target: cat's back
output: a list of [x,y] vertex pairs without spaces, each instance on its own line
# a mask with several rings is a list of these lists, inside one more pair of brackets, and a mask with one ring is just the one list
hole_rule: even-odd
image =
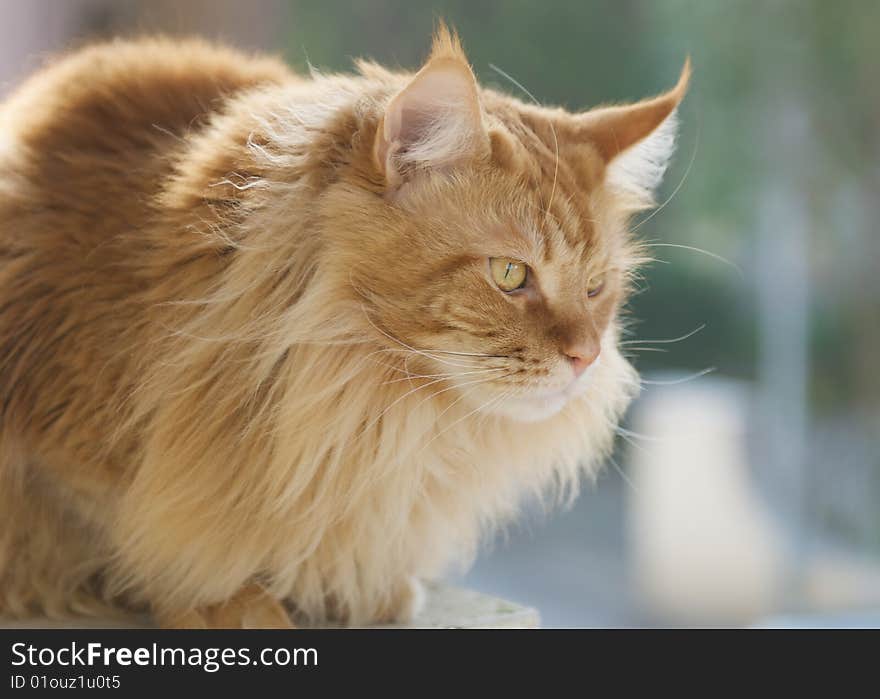
[[83,48],[55,61],[29,78],[0,107],[0,165],[0,224],[0,239],[4,236],[2,220],[22,211],[51,211],[67,221],[53,221],[54,226],[81,226],[74,237],[90,239],[118,232],[119,225],[141,225],[137,218],[163,179],[186,136],[203,128],[228,99],[245,90],[292,80],[295,76],[283,62],[267,57],[256,57],[198,40],[151,38],[99,44]]
[[[21,438],[29,430],[40,444],[63,443],[65,459],[71,459],[77,447],[96,440],[82,436],[115,418],[112,396],[125,391],[132,372],[127,359],[142,341],[137,324],[143,323],[142,302],[138,300],[151,265],[149,228],[157,226],[156,196],[186,153],[188,141],[208,126],[228,101],[246,91],[297,79],[281,61],[251,56],[196,40],[145,39],[107,43],[84,48],[52,62],[27,80],[0,105],[0,443],[13,427]],[[178,235],[183,226],[166,225],[168,235]],[[46,436],[52,429],[59,434],[55,442]]]
[[197,39],[144,38],[133,40],[120,40],[87,46],[53,61],[27,79],[0,106],[0,117],[4,138],[30,151],[29,155],[37,158],[58,147],[70,156],[78,149],[81,153],[126,155],[122,149],[156,146],[158,134],[182,136],[189,131],[198,128],[231,97],[244,90],[294,79],[292,71],[282,61],[266,56],[255,56]]

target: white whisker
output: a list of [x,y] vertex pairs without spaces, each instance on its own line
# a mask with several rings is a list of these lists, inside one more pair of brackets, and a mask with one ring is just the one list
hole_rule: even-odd
[[731,267],[745,280],[745,273],[737,264],[716,253],[692,246],[682,244],[666,243],[645,243],[645,247],[662,247],[677,248],[691,251],[699,253],[721,262]]
[[415,457],[419,456],[436,440],[452,428],[476,413],[483,410],[491,404],[498,400],[499,396],[494,396],[481,405],[464,415],[460,417],[435,434],[414,456]]
[[635,432],[624,428],[620,426],[617,427],[618,434],[625,435],[635,439],[640,439],[645,441],[658,442],[664,441],[664,439],[659,437],[654,437]]
[[452,360],[436,357],[423,350],[417,350],[404,347],[403,349],[393,348],[386,348],[381,351],[392,353],[403,353],[407,355],[407,363],[413,355],[424,356],[452,367],[457,367],[467,369],[473,369],[480,368],[485,365],[481,362],[462,360]]
[[[397,398],[384,408],[382,412],[367,424],[360,432],[357,438],[359,438],[365,434],[373,427],[395,406],[405,399],[417,392],[432,385],[444,382],[447,378],[438,378],[415,387]],[[491,376],[493,377],[485,377],[446,387],[429,395],[421,400],[415,407],[419,407],[427,401],[443,393],[456,388],[461,388],[482,383],[486,383],[503,377]]]
[[609,456],[608,459],[614,467],[623,480],[637,495],[639,491],[638,491],[631,480],[626,474],[624,470],[617,464],[613,457]]
[[654,340],[637,340],[625,341],[618,343],[622,346],[626,345],[645,344],[649,343],[652,344],[666,344],[679,342],[689,338],[701,331],[708,326],[704,323],[693,330],[679,337],[670,339]]
[[384,415],[396,405],[414,393],[427,387],[444,381],[445,379],[436,379],[425,384],[422,384],[408,391],[397,398],[392,403],[385,407],[383,411],[366,425],[361,431],[359,435],[360,436],[367,433],[374,425],[378,423]]
[[498,380],[504,378],[510,374],[506,375],[486,377],[480,379],[473,380],[463,383],[455,384],[435,392],[420,401],[415,407],[417,407],[441,394],[456,388],[460,389],[469,386],[474,386],[480,384]]
[[465,352],[444,350],[432,348],[425,348],[425,351],[433,353],[437,353],[471,357],[488,358],[510,358],[506,355],[500,355],[480,353]]
[[685,383],[699,378],[716,371],[716,367],[710,367],[693,374],[679,379],[667,381],[643,380],[640,381],[641,384],[646,385],[670,386]]
[[643,446],[632,440],[625,432],[621,432],[618,427],[612,425],[613,428],[616,434],[624,440],[627,444],[633,448],[638,450],[643,453],[651,456],[650,452]]
[[[558,180],[559,164],[559,143],[554,123],[552,119],[548,121],[554,140],[555,155],[554,174],[549,200],[545,208],[544,217],[541,228],[542,233],[550,214]],[[530,98],[535,105],[540,106],[539,102],[535,96],[520,83],[499,67],[490,63],[489,67],[500,75],[508,80]]]
[[697,155],[700,137],[701,122],[697,121],[697,131],[690,160],[682,177],[678,184],[670,195],[661,205],[632,227],[631,232],[633,233],[659,213],[672,201],[682,187],[689,176]]
[[506,370],[502,367],[494,367],[458,373],[430,374],[426,375],[410,374],[404,377],[388,380],[381,385],[386,385],[399,382],[408,381],[415,379],[442,378],[453,378],[461,376],[465,376],[479,374],[483,374]]
[[459,364],[434,356],[427,352],[415,348],[398,339],[378,326],[369,316],[365,307],[361,303],[361,308],[366,318],[373,328],[387,338],[409,351],[426,357],[433,360],[453,366],[467,366]]

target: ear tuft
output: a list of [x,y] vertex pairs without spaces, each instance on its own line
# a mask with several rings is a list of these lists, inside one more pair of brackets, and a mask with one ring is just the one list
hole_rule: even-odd
[[650,207],[654,205],[654,193],[662,181],[675,150],[679,122],[676,108],[646,137],[621,152],[611,160],[606,169],[606,182],[614,189],[632,195],[640,207]]
[[476,80],[456,36],[442,23],[436,33],[431,55],[427,62],[405,87],[391,99],[380,122],[374,145],[374,158],[377,166],[385,175],[390,186],[395,187],[413,170],[448,168],[479,157],[488,151],[488,134],[484,124]]
[[637,206],[650,206],[653,202],[653,192],[660,183],[674,151],[678,125],[677,109],[687,90],[691,73],[690,59],[686,59],[678,82],[673,89],[656,97],[633,104],[594,109],[578,117],[577,138],[591,143],[607,163],[606,182],[615,189],[633,196]]
[[433,37],[432,48],[429,60],[440,58],[449,58],[461,61],[467,64],[468,62],[459,38],[457,33],[449,28],[443,20],[439,20],[438,24]]

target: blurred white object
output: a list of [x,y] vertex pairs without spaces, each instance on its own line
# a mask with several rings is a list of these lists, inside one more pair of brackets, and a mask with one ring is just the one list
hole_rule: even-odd
[[[628,455],[632,485],[628,521],[637,598],[644,611],[659,621],[689,624],[750,624],[783,612],[833,612],[862,609],[880,610],[880,561],[839,550],[796,547],[810,532],[784,532],[775,502],[772,507],[760,496],[751,476],[747,451],[747,421],[751,404],[747,384],[713,377],[672,385],[652,385],[637,405]],[[823,617],[804,616],[808,625]],[[759,468],[773,469],[776,464],[760,464]]]
[[645,611],[659,619],[685,623],[731,624],[748,622],[770,612],[778,606],[785,567],[783,537],[750,484],[745,438],[748,394],[742,384],[708,377],[678,385],[650,386],[635,412],[634,430],[647,438],[633,437],[629,452],[632,484],[630,516],[631,545],[638,598]]
[[880,619],[880,561],[861,555],[846,552],[824,551],[812,555],[806,562],[804,571],[803,594],[806,606],[811,610],[826,612],[837,612],[841,610],[851,610],[855,607],[873,609],[873,619]]

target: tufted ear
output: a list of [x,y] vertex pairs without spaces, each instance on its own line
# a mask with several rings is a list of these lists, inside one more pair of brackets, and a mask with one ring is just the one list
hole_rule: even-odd
[[686,59],[677,85],[673,89],[656,97],[632,104],[597,108],[576,117],[575,133],[578,140],[591,142],[607,164],[606,181],[613,187],[648,203],[661,180],[674,149],[677,126],[676,110],[687,90],[691,72],[690,60]]
[[457,38],[442,25],[435,38],[430,58],[409,83],[391,99],[379,124],[373,150],[376,164],[391,186],[397,186],[413,170],[452,167],[489,153],[489,140],[478,95],[476,80]]

